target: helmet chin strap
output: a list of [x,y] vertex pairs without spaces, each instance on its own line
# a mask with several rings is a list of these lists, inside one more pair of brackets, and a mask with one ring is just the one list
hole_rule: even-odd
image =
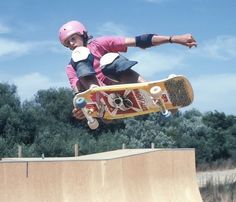
[[87,33],[88,32],[83,32],[83,35],[81,36],[83,40],[83,45],[86,46],[87,46],[89,40],[93,38],[94,37],[90,35],[89,37]]
[[83,40],[83,46],[87,46],[88,40],[89,39],[87,33],[88,32],[83,32],[83,35],[81,36]]

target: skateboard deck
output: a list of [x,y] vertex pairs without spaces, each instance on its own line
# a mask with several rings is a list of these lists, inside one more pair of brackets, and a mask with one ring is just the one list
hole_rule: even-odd
[[[194,96],[192,87],[189,81],[186,77],[179,75],[172,75],[165,79],[161,80],[141,83],[125,84],[114,85],[106,86],[94,86],[87,90],[76,95],[73,101],[75,108],[77,100],[83,98],[86,103],[83,108],[85,113],[89,114],[89,116],[96,118],[100,118],[109,120],[114,119],[118,119],[146,114],[168,110],[172,110],[181,108],[187,106],[191,104]],[[161,90],[161,94],[157,95],[154,95],[150,92],[153,87],[159,87]]]

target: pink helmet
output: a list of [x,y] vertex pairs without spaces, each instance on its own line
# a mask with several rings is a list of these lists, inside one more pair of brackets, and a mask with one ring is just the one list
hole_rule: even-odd
[[83,24],[78,21],[70,21],[68,22],[62,26],[59,30],[59,37],[60,41],[64,46],[65,44],[65,40],[72,35],[76,33],[78,33],[80,35],[87,37],[87,31]]

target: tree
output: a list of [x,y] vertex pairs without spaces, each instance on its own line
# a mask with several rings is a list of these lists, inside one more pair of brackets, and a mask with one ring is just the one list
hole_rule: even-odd
[[236,161],[236,124],[235,124],[225,132],[226,140],[226,147],[231,158],[235,161]]
[[203,120],[204,124],[205,124],[210,127],[216,129],[220,129],[225,130],[232,126],[235,122],[235,117],[231,115],[232,116],[226,116],[225,113],[216,111],[212,112],[209,112],[205,114],[204,113]]
[[5,139],[3,140],[7,142],[7,146],[12,145],[18,142],[18,138],[17,135],[20,129],[21,123],[22,123],[20,119],[19,114],[21,113],[21,109],[20,100],[17,94],[17,89],[15,85],[3,84],[0,83],[0,137],[4,138]]
[[17,111],[20,109],[20,99],[18,95],[17,94],[17,87],[14,85],[10,85],[6,83],[0,83],[0,107],[2,107],[7,104],[8,105],[14,110]]
[[52,88],[48,90],[42,90],[38,91],[35,98],[35,102],[41,106],[47,116],[51,116],[56,119],[65,122],[67,122],[71,120],[72,107],[72,103],[73,95],[71,91],[65,88],[60,88],[57,90]]

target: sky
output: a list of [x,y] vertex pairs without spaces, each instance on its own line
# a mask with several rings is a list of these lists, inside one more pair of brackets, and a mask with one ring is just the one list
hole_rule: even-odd
[[0,2],[0,82],[16,85],[22,102],[26,100],[33,100],[38,90],[43,89],[66,87],[70,88],[65,69],[71,57],[71,51],[63,47],[58,40],[58,31],[62,24],[71,20],[79,20],[85,25],[90,35],[96,37],[109,35],[131,37],[148,33],[170,36],[180,34],[191,33],[197,41],[199,47],[190,49],[176,44],[165,44],[144,50],[136,47],[129,48],[127,53],[122,53],[126,57],[139,63],[132,68],[137,71],[147,80],[157,80],[165,78],[171,74],[179,74],[184,75],[191,81],[194,91],[194,102],[186,110],[194,108],[202,112],[215,111],[236,115],[236,24],[236,1],[232,0],[123,0],[116,1],[108,0],[91,1],[75,0],[59,1],[53,0],[9,0]]

